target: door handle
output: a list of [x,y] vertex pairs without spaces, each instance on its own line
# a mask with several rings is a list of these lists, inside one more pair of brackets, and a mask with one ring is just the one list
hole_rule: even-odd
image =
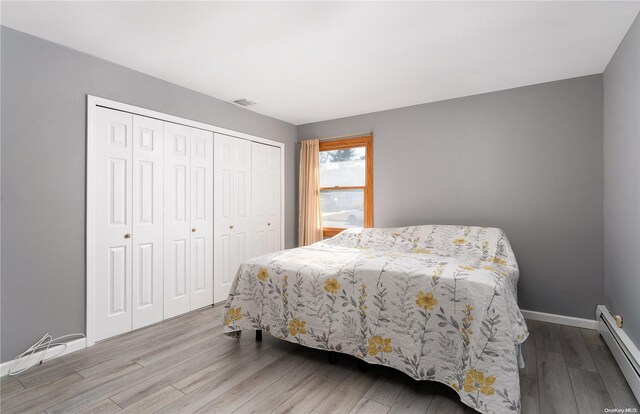
[[124,238],[127,239],[131,238],[131,234],[128,233],[124,235]]
[[196,232],[197,230],[195,227],[191,229],[192,232]]
[[232,225],[230,225],[229,228],[232,229],[235,227]]

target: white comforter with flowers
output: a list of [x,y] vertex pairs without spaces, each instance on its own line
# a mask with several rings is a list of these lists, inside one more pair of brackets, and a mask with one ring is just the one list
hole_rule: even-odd
[[390,229],[352,229],[313,245],[261,256],[245,262],[239,269],[226,305],[224,320],[226,332],[232,334],[244,329],[262,329],[279,338],[311,347],[350,354],[369,362],[393,367],[418,380],[434,380],[449,385],[460,395],[462,402],[483,413],[520,412],[520,399],[517,346],[528,337],[526,325],[517,305],[518,266],[504,231],[494,228],[427,225]]

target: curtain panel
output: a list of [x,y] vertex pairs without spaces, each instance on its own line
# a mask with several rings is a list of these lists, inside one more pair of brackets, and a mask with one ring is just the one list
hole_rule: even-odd
[[323,240],[322,231],[320,201],[319,172],[319,139],[306,140],[301,141],[299,175],[299,228],[298,241],[300,246],[305,246]]

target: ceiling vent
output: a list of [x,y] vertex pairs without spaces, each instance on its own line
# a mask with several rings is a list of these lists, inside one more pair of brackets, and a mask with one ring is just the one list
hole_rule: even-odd
[[239,99],[232,101],[238,105],[245,107],[253,105],[257,104],[256,103],[256,102],[243,98],[241,99]]

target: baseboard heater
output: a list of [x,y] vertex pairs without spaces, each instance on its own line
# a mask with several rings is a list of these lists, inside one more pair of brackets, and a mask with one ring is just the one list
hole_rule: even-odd
[[596,319],[598,322],[598,330],[610,349],[637,400],[640,401],[640,351],[637,346],[633,343],[624,330],[618,327],[613,317],[606,306],[598,305],[596,311]]

